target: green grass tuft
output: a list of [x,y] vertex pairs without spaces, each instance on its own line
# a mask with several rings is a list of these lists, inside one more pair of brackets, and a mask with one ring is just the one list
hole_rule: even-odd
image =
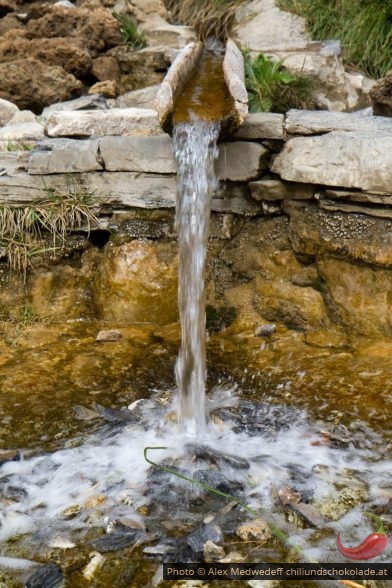
[[279,7],[302,16],[306,19],[308,31],[312,38],[316,40],[339,39],[342,45],[344,59],[348,63],[363,70],[372,76],[377,78],[383,76],[388,70],[392,69],[392,0],[278,0]]
[[275,61],[261,54],[254,58],[251,57],[249,52],[244,51],[245,78],[246,86],[248,91],[249,107],[250,112],[266,112],[270,111],[283,113],[292,108],[308,108],[312,105],[313,87],[314,83],[312,79],[302,74],[296,74],[291,72],[284,68],[281,61]]
[[121,32],[123,36],[123,42],[134,49],[138,50],[146,47],[147,43],[145,36],[143,32],[139,30],[138,26],[134,19],[129,16],[125,14],[113,14],[119,23]]

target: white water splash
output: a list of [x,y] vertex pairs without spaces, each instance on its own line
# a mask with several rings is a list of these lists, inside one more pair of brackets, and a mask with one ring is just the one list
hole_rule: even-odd
[[[186,497],[200,490],[192,484],[179,480],[173,476],[159,484],[159,494],[149,493],[150,465],[145,461],[143,453],[146,446],[166,446],[166,450],[160,449],[148,454],[152,460],[158,462],[167,459],[192,475],[201,466],[194,463],[192,452],[185,447],[183,435],[175,424],[165,420],[165,409],[152,411],[149,404],[140,423],[129,425],[121,430],[105,430],[83,445],[20,461],[8,462],[0,467],[0,484],[6,491],[11,487],[20,491],[19,499],[4,506],[0,515],[0,541],[26,533],[33,535],[33,540],[47,545],[57,536],[78,543],[78,531],[90,527],[107,527],[111,520],[126,518],[142,521],[137,509],[148,503],[158,503],[168,491],[167,484],[179,485],[179,494],[184,496],[183,504],[174,503],[167,514],[169,518],[180,516],[176,509],[186,508]],[[370,461],[370,451],[351,448],[339,449],[317,444],[321,437],[307,421],[305,413],[301,413],[272,437],[259,434],[250,436],[244,431],[234,432],[232,422],[226,421],[219,424],[209,423],[206,428],[206,442],[209,448],[249,460],[251,468],[242,471],[223,463],[220,470],[227,479],[240,481],[246,488],[243,499],[263,516],[274,516],[277,489],[285,485],[291,485],[293,470],[301,493],[311,492],[317,501],[330,500],[330,496],[336,496],[357,479],[345,476],[347,471],[356,472],[357,478],[367,484],[373,501],[377,495],[377,486],[384,489],[390,480],[391,464],[379,454],[377,463],[375,453]],[[332,559],[336,558],[334,539],[337,530],[349,532],[358,525],[359,535],[367,523],[361,515],[362,506],[358,505],[339,521],[326,523],[332,534],[318,545],[315,552],[320,561],[328,561],[330,549]],[[314,530],[308,529],[300,535],[293,535],[292,539],[307,552]],[[80,508],[74,518],[67,520],[64,516],[64,510],[76,505]],[[279,524],[286,525],[283,519]]]

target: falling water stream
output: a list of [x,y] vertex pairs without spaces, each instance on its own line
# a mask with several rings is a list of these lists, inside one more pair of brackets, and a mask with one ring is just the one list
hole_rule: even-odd
[[181,424],[193,432],[199,434],[205,429],[205,389],[206,367],[205,334],[205,287],[204,278],[211,203],[211,197],[216,185],[216,177],[214,169],[214,161],[218,154],[217,142],[220,126],[218,122],[195,121],[176,124],[173,135],[175,154],[178,166],[176,218],[176,225],[178,233],[179,255],[179,282],[178,293],[181,324],[181,347],[176,366],[176,377],[179,393],[179,419]]
[[174,128],[173,135],[175,156],[177,163],[176,227],[178,234],[179,265],[178,276],[178,296],[181,325],[181,347],[176,366],[176,378],[179,395],[179,421],[183,430],[200,436],[205,429],[206,420],[205,397],[206,362],[205,339],[205,283],[204,278],[212,195],[217,186],[217,179],[214,167],[215,160],[218,156],[217,142],[221,127],[221,120],[232,111],[233,105],[223,77],[222,58],[205,50],[195,75],[186,86],[176,105],[173,115]]

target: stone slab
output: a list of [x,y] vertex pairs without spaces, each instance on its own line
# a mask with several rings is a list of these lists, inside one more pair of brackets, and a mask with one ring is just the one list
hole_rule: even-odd
[[48,139],[45,141],[38,143],[31,153],[28,166],[28,170],[29,174],[42,174],[67,173],[84,172],[100,170],[103,167],[99,160],[99,139],[82,140],[64,139]]
[[171,174],[176,172],[176,164],[173,153],[172,144],[172,139],[166,135],[161,136],[141,137],[104,137],[100,139],[100,151],[106,171],[138,171],[154,173],[166,173]]
[[246,118],[243,124],[236,133],[234,137],[248,140],[267,139],[284,139],[284,115],[276,113],[249,113]]
[[354,191],[326,189],[325,192],[326,196],[331,199],[343,200],[347,200],[353,202],[367,203],[380,204],[392,205],[392,195],[381,195],[369,193]]
[[257,178],[261,170],[267,169],[268,165],[269,152],[266,148],[259,144],[254,142],[236,141],[229,143],[224,143],[219,146],[219,156],[216,167],[218,176],[220,180],[241,181],[249,181]]
[[296,182],[318,184],[336,187],[357,188],[371,192],[392,193],[392,135],[368,133],[364,132],[333,132],[324,135],[292,138],[286,144],[282,152],[278,155],[273,164],[272,171],[279,174],[283,179]]
[[371,207],[362,205],[349,203],[339,202],[333,200],[325,199],[320,199],[320,207],[323,209],[335,212],[337,211],[342,212],[354,214],[363,214],[369,216],[380,218],[392,219],[392,208]]
[[0,176],[0,201],[12,205],[20,205],[27,204],[47,198],[47,189],[54,190],[64,194],[75,189],[75,184],[79,191],[94,195],[98,207],[117,207],[170,208],[175,205],[176,187],[176,179],[174,175],[145,174],[128,172],[107,172],[103,171],[77,174],[30,175],[25,172]]
[[263,201],[296,200],[301,200],[312,199],[316,191],[316,187],[308,184],[286,183],[279,180],[269,179],[261,179],[263,180],[254,181],[249,183],[249,188],[253,199],[257,201]]
[[326,133],[333,131],[362,131],[372,133],[392,134],[392,118],[375,116],[366,116],[355,113],[324,111],[314,111],[292,109],[288,111],[285,121],[285,128],[287,133],[298,135],[310,135]]
[[46,133],[51,137],[70,137],[77,136],[82,137],[112,135],[139,135],[143,136],[158,135],[163,133],[159,125],[157,113],[151,109],[129,108],[115,108],[108,110],[68,111],[58,112],[54,112],[49,115],[46,125]]

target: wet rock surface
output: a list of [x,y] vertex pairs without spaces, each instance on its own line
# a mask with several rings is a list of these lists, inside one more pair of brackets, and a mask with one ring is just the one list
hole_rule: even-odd
[[26,584],[25,583],[26,588],[53,588],[59,585],[63,580],[63,576],[58,566],[54,564],[49,564],[42,566],[28,578]]

